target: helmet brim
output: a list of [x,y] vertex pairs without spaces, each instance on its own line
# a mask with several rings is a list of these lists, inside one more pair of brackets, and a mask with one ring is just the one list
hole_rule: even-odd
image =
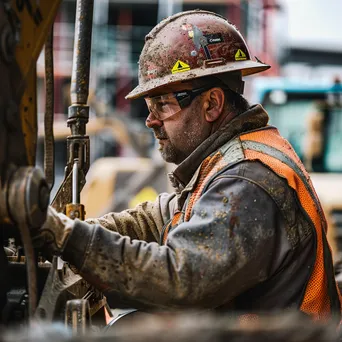
[[255,61],[249,60],[245,61],[236,62],[232,62],[213,68],[207,68],[203,67],[190,70],[180,73],[178,73],[176,77],[173,73],[158,79],[152,79],[149,81],[134,88],[125,98],[130,100],[139,98],[148,94],[151,90],[155,90],[168,85],[175,84],[189,80],[190,81],[197,78],[212,75],[230,72],[235,71],[241,71],[242,76],[247,76],[261,72],[267,70],[272,66],[266,64]]

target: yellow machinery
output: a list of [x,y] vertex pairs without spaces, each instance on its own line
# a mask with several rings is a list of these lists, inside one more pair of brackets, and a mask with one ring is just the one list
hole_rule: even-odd
[[[62,0],[2,0],[0,4],[0,66],[1,78],[0,107],[0,232],[3,243],[0,259],[1,280],[0,285],[0,317],[3,324],[26,321],[30,319],[40,319],[48,322],[56,319],[64,321],[76,331],[84,331],[93,319],[97,324],[105,326],[111,315],[104,296],[86,282],[58,257],[54,257],[51,263],[46,263],[33,247],[29,230],[40,227],[44,223],[49,202],[49,194],[54,181],[53,164],[53,149],[54,145],[52,128],[53,120],[53,22]],[[87,105],[88,93],[93,7],[93,0],[77,0],[73,69],[71,89],[72,104],[69,108],[68,122],[71,132],[67,139],[68,147],[68,158],[64,180],[53,202],[54,206],[60,211],[64,211],[72,218],[84,219],[84,208],[80,202],[80,192],[85,182],[85,176],[89,167],[89,139],[85,132],[90,110]],[[34,167],[37,138],[36,62],[45,43],[46,88],[45,139],[45,177],[41,171]]]

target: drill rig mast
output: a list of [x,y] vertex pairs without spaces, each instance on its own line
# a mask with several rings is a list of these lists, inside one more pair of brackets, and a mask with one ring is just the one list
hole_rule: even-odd
[[[31,241],[30,229],[39,228],[44,223],[49,202],[50,191],[54,181],[53,164],[53,134],[52,130],[53,114],[53,23],[62,0],[37,1],[33,0],[0,0],[0,71],[1,75],[0,110],[0,235],[4,244],[0,251],[0,271],[2,275],[0,283],[0,321],[5,324],[29,319],[64,320],[71,326],[84,328],[96,315],[105,322],[105,316],[110,316],[105,297],[88,284],[57,256],[51,263],[40,262],[40,258]],[[80,202],[80,195],[89,166],[89,139],[85,132],[89,116],[89,109],[87,105],[89,76],[93,6],[93,0],[77,0],[74,52],[71,93],[72,104],[69,109],[67,125],[71,128],[71,134],[68,138],[68,160],[65,172],[65,178],[53,202],[58,211],[64,212],[72,218],[84,219],[84,208]],[[45,160],[45,176],[35,165],[37,137],[36,62],[45,43],[45,49],[47,98],[45,120],[46,127]]]

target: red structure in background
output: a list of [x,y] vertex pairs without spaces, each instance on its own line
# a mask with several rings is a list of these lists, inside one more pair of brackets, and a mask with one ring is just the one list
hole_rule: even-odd
[[120,66],[117,71],[116,84],[116,109],[120,112],[126,113],[130,113],[130,101],[125,100],[125,96],[131,91],[132,87],[132,79],[130,70],[131,58],[132,22],[132,11],[128,9],[120,9],[119,14],[117,28],[117,46],[118,52],[117,56],[118,60]]
[[[253,5],[251,0],[229,0],[225,2],[227,5],[225,15],[229,20],[237,26],[244,37],[247,37],[247,42],[250,47],[251,45],[252,54],[255,54],[261,61],[271,65],[273,67],[259,75],[261,76],[275,76],[279,75],[279,65],[275,53],[275,44],[273,34],[272,20],[276,12],[280,10],[280,6],[276,0],[253,0]],[[248,27],[252,24],[259,32],[254,32],[254,36],[258,36],[258,42],[252,41],[248,41]],[[255,10],[255,7],[259,9],[260,13],[254,13],[248,19],[245,11],[249,12]],[[249,20],[255,20],[260,21],[257,23],[250,23]]]
[[271,20],[276,11],[280,10],[280,6],[276,0],[262,0],[263,2],[262,24],[263,32],[263,54],[259,58],[271,65],[273,67],[262,74],[265,76],[279,76],[279,65],[277,60],[275,57],[275,53],[274,49],[276,48],[274,37],[272,34],[272,24]]

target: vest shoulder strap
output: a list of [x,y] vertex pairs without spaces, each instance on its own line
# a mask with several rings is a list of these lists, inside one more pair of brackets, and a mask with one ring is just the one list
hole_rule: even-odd
[[309,176],[299,158],[288,142],[280,136],[276,128],[272,128],[274,129],[262,132],[254,132],[240,136],[246,159],[259,160],[270,168],[277,174],[287,180],[289,186],[296,191],[301,206],[314,226],[314,230],[316,238],[316,261],[305,291],[304,297],[301,306],[301,310],[312,316],[316,319],[324,319],[332,313],[340,317],[341,309],[341,297],[336,283],[334,279],[334,274],[331,253],[325,233],[327,228],[325,216],[317,195],[313,187]]

